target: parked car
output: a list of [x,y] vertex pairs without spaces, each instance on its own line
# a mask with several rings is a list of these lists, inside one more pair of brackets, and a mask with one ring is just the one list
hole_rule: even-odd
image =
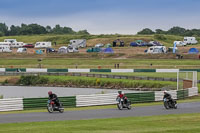
[[53,48],[46,48],[46,52],[49,53],[53,53],[58,52]]
[[104,47],[104,44],[98,43],[100,44],[96,44],[95,47]]
[[18,48],[17,53],[27,53],[27,48]]
[[135,42],[131,42],[133,43],[130,43],[130,46],[134,47],[138,47],[139,45],[139,44]]
[[22,47],[25,48],[34,48],[34,45],[32,44],[26,44]]

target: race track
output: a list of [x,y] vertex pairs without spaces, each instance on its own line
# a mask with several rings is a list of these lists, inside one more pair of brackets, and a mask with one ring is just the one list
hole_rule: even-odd
[[60,113],[56,112],[51,114],[47,112],[35,113],[14,114],[0,114],[0,123],[10,123],[25,122],[29,122],[48,121],[52,121],[71,120],[78,120],[106,118],[114,118],[123,117],[142,116],[146,116],[161,115],[174,114],[193,113],[200,113],[200,102],[194,102],[192,103],[186,103],[178,104],[178,109],[174,109],[166,110],[162,105],[156,106],[136,107],[131,109],[133,110],[125,110],[127,109],[122,110],[118,110],[117,107],[112,109],[103,109],[93,110],[73,111],[67,111],[63,113]]

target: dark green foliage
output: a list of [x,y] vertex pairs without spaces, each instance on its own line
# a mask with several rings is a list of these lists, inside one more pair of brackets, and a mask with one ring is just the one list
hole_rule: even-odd
[[141,31],[136,34],[146,35],[150,35],[155,33],[151,30],[152,29],[146,28]]
[[[191,29],[191,30],[176,26],[174,27],[173,27],[167,31],[165,31],[161,29],[156,29],[155,32],[156,34],[160,34],[173,35],[188,36],[200,36],[200,29]],[[141,31],[136,34],[151,35],[155,33],[150,29],[146,28]],[[163,40],[163,38],[160,38],[160,40]]]
[[11,25],[9,29],[8,26],[4,23],[0,23],[0,36],[6,36],[23,35],[32,35],[49,34],[72,34],[72,35],[76,34],[81,35],[89,35],[88,31],[86,30],[82,30],[77,32],[73,31],[73,29],[69,27],[62,27],[58,24],[54,27],[53,28],[49,26],[46,26],[46,27],[36,24],[23,24],[22,22],[21,26],[19,26]]

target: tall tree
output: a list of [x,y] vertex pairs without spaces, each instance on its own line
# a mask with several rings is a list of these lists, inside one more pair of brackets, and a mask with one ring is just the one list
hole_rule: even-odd
[[3,36],[6,35],[8,35],[8,26],[4,23],[0,23],[0,31]]

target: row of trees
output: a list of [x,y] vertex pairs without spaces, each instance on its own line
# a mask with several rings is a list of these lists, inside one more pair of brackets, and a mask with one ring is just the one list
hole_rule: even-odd
[[200,29],[191,29],[191,30],[180,27],[176,26],[178,27],[174,27],[170,29],[167,31],[165,31],[161,29],[157,29],[154,31],[148,28],[143,29],[143,30],[138,32],[137,34],[149,35],[156,34],[164,34],[173,35],[188,36],[200,36]]
[[69,27],[61,27],[59,24],[52,28],[51,26],[46,26],[46,27],[36,24],[21,24],[21,26],[18,26],[12,25],[9,27],[4,23],[0,23],[0,36],[5,36],[22,35],[30,35],[47,34],[89,34],[87,30],[83,30],[76,32],[71,28]]

